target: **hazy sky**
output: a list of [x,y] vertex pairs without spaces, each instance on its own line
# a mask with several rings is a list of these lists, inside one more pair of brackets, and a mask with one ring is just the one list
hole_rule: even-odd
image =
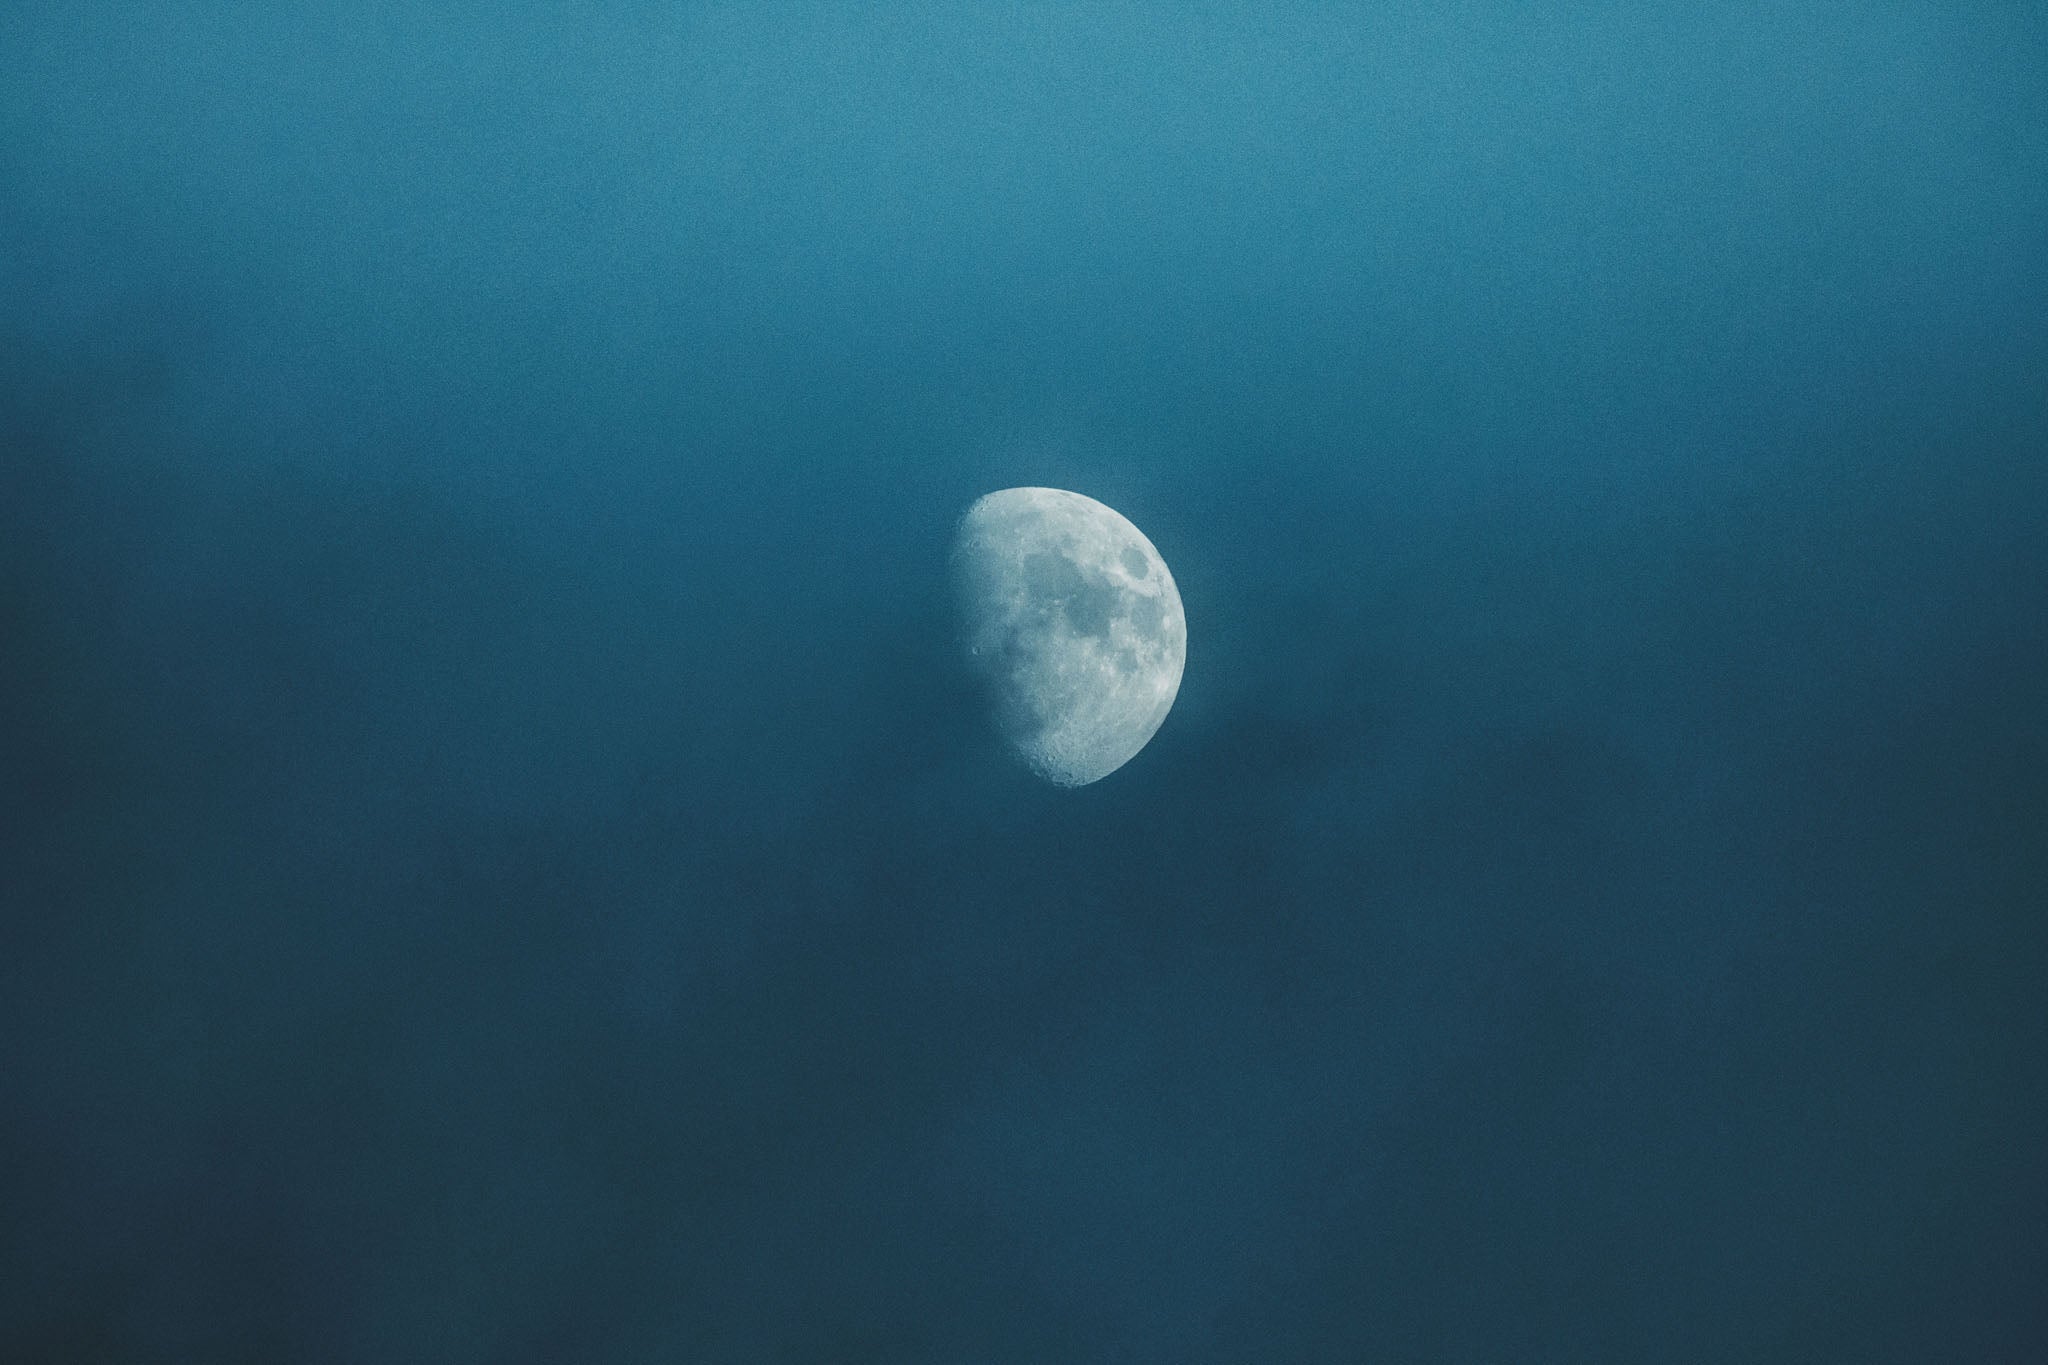
[[[982,1363],[2039,1359],[2048,1354],[2048,894],[2048,11],[2023,3],[1185,5],[436,5],[13,0],[0,17],[0,1349],[6,1361]],[[1172,565],[1190,626],[1181,699],[1146,751],[1094,787],[1054,790],[1003,757],[949,653],[943,566],[952,523],[975,496],[1016,483],[1077,489],[1126,513]]]

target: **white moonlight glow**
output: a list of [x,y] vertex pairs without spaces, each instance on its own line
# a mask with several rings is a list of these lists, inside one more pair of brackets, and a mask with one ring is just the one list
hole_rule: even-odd
[[1131,522],[1104,504],[1075,493],[1047,488],[1010,488],[981,497],[963,515],[952,550],[953,585],[966,661],[986,688],[998,728],[1007,745],[1038,775],[1061,786],[1085,786],[1118,769],[1139,752],[1158,730],[1176,698],[1185,663],[1186,627],[1180,594],[1157,549]]

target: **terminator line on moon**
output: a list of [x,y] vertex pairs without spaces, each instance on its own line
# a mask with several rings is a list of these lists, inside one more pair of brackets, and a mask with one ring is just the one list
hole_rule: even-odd
[[1133,758],[1158,730],[1176,698],[1185,663],[1186,627],[1181,598],[1168,568],[1150,540],[1122,515],[1094,499],[1058,489],[1026,487],[988,493],[970,506],[958,526],[950,566],[962,644],[969,667],[984,686],[998,731],[1009,748],[1035,773],[1058,786],[1078,787],[1102,779]]

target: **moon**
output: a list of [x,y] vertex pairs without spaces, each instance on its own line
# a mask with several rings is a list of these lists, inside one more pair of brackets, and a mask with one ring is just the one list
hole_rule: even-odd
[[1002,740],[1035,774],[1057,785],[1076,788],[1107,777],[1135,756],[1159,729],[1177,696],[1185,665],[1186,627],[1182,601],[1172,575],[1153,543],[1126,518],[1093,498],[1060,489],[1021,486],[987,494],[970,505],[958,525],[951,552],[951,577],[962,649],[969,669],[982,684]]

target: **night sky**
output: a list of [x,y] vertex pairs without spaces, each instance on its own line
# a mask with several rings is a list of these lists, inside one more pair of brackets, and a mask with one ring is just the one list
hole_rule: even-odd
[[[2029,3],[878,4],[13,0],[0,11],[0,1361],[924,1365],[1314,1365],[1390,1361],[2039,1361],[2048,1358],[2048,89],[2048,9]],[[1159,546],[1185,597],[1190,651],[1179,702],[1147,749],[1097,785],[1057,790],[1005,755],[954,655],[944,565],[955,520],[979,494],[1016,484],[1070,488],[1115,506]]]

